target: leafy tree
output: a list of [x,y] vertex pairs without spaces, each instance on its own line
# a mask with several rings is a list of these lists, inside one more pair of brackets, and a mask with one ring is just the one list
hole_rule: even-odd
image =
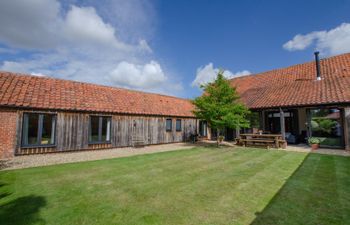
[[332,132],[334,128],[337,124],[337,122],[333,120],[329,119],[319,118],[320,119],[315,119],[311,121],[311,124],[314,131],[323,133],[327,135],[330,135]]
[[250,112],[250,114],[248,114],[247,119],[249,120],[250,126],[250,127],[259,128],[260,126],[260,120],[259,113],[257,112]]
[[[199,119],[206,120],[212,128],[216,129],[218,134],[218,138],[224,128],[233,128],[231,129],[244,128],[249,127],[249,122],[247,119],[247,117],[250,113],[246,106],[239,101],[239,96],[235,88],[231,86],[229,82],[223,75],[222,69],[218,74],[216,80],[211,83],[206,84],[201,86],[204,92],[203,95],[193,100],[195,107],[194,113]],[[219,138],[218,141],[219,144]]]

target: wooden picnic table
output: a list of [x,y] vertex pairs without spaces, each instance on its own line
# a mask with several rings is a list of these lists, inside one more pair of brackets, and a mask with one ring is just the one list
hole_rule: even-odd
[[268,149],[271,145],[271,147],[282,148],[280,147],[285,148],[286,144],[286,142],[283,138],[281,134],[257,134],[248,133],[244,134],[240,134],[240,137],[236,139],[237,144],[245,146],[249,145],[256,146],[266,146]]
[[245,134],[240,134],[240,136],[244,136],[259,137],[267,137],[269,138],[274,137],[278,137],[282,138],[282,135],[280,134],[259,134],[247,133],[243,133]]

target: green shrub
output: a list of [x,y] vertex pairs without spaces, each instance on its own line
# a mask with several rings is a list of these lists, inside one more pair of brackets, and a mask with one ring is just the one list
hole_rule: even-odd
[[320,139],[315,137],[311,137],[308,139],[308,143],[311,144],[319,144],[320,143]]

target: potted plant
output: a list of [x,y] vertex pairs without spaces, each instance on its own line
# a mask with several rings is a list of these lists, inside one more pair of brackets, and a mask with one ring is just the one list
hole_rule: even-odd
[[318,138],[314,137],[310,137],[308,140],[308,142],[311,146],[312,150],[317,150],[319,148],[320,140]]

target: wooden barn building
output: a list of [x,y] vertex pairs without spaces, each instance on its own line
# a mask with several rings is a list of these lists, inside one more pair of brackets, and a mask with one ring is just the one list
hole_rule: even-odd
[[95,149],[131,146],[140,144],[144,145],[181,142],[189,138],[197,130],[197,121],[192,114],[193,106],[189,100],[168,96],[84,83],[57,79],[46,77],[41,77],[4,72],[0,72],[0,158],[9,158],[15,155]]
[[[350,150],[350,53],[344,54],[322,59],[320,60],[316,51],[315,56],[315,60],[305,63],[252,75],[235,78],[230,81],[232,86],[236,87],[241,99],[251,111],[255,112],[257,120],[256,124],[253,123],[257,130],[259,129],[266,133],[278,134],[282,134],[289,144],[296,144],[306,142],[308,137],[318,137],[321,141],[321,147],[336,149],[346,149]],[[236,136],[236,132],[228,129],[226,132],[226,139],[231,140]]]
[[[168,96],[78,82],[4,72],[0,72],[0,159],[26,154],[83,150],[132,146],[139,144],[147,145],[188,141],[191,135],[195,134],[214,139],[216,135],[205,121],[196,120],[192,112],[194,107],[189,100]],[[242,100],[255,114],[254,128],[265,133],[280,134],[290,144],[297,144],[312,136],[321,139],[321,147],[336,149],[350,149],[350,53],[319,60],[317,54],[315,61],[305,63],[252,75],[235,78],[229,81],[236,88]],[[225,129],[225,140],[234,140],[240,130]],[[253,128],[239,132],[253,132]]]

